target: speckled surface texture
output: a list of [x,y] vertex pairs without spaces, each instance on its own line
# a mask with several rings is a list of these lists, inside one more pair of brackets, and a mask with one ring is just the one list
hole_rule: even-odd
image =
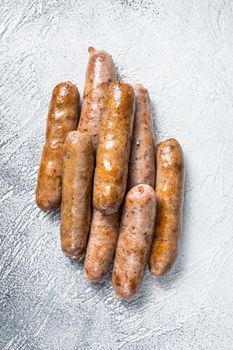
[[[233,348],[233,273],[233,160],[233,1],[229,0],[157,0],[87,0],[2,0],[0,4],[0,109],[1,136],[0,171],[0,350],[41,349],[71,350],[94,349],[156,349],[167,350],[208,349],[229,350]],[[36,207],[34,197],[39,160],[43,144],[47,109],[53,86],[64,79],[76,82],[82,94],[89,46],[109,50],[126,81],[143,83],[149,89],[153,104],[157,141],[172,136],[179,140],[185,152],[186,171],[184,223],[180,254],[174,267],[165,278],[154,280],[146,273],[141,291],[136,299],[128,304],[115,299],[109,276],[99,285],[93,285],[84,280],[82,264],[71,262],[61,254],[59,238],[59,212],[45,214]]]

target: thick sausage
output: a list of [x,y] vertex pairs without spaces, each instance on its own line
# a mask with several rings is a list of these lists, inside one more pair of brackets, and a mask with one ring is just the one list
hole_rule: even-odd
[[106,215],[95,209],[94,210],[92,220],[90,235],[89,237],[84,267],[85,271],[85,275],[88,280],[97,282],[101,280],[108,271],[112,262],[113,257],[115,250],[118,235],[119,225],[119,214],[118,212],[111,215]]
[[140,184],[131,189],[126,196],[124,204],[122,218],[116,250],[113,272],[112,281],[116,294],[120,299],[131,300],[140,288],[141,282],[148,259],[154,232],[156,209],[155,191],[151,186],[144,184]]
[[91,204],[92,184],[94,161],[92,142],[90,135],[86,132],[81,132],[77,130],[69,133],[64,145],[63,169],[61,217],[61,244],[63,252],[68,256],[75,259],[81,259],[84,257],[89,231],[91,215]]
[[134,88],[136,95],[136,109],[134,122],[133,137],[131,147],[131,151],[129,165],[128,185],[128,189],[129,189],[138,184],[142,183],[150,185],[154,188],[155,180],[155,148],[153,128],[152,121],[152,114],[150,106],[150,100],[148,92],[141,84],[136,84]]
[[97,158],[94,181],[94,189],[93,200],[95,208],[107,214],[112,214],[118,211],[125,193],[128,170],[128,165],[132,132],[135,104],[135,96],[133,88],[129,84],[123,83],[112,83],[109,88],[103,116],[100,129],[99,145],[97,151]]
[[60,206],[61,198],[62,170],[62,161],[63,145],[69,131],[75,130],[77,126],[80,98],[78,90],[76,86],[70,82],[66,82],[59,84],[54,88],[50,105],[47,122],[46,137],[46,142],[42,154],[38,177],[36,193],[36,202],[39,207],[44,210],[54,210]]
[[184,173],[184,164],[182,150],[178,142],[173,138],[159,144],[157,150],[156,196],[157,202],[157,218],[155,230],[155,236],[151,253],[149,267],[153,276],[160,276],[165,274],[172,265],[177,256],[178,246],[181,228],[182,214],[183,191]]
[[110,83],[116,81],[116,71],[112,57],[106,52],[101,50],[96,50],[92,47],[89,47],[88,51],[89,51],[90,56],[87,68],[83,101],[82,109],[80,118],[79,127],[82,130],[88,130],[92,138],[93,146],[95,151],[97,149],[99,133],[99,129],[102,116],[103,113],[104,101]]

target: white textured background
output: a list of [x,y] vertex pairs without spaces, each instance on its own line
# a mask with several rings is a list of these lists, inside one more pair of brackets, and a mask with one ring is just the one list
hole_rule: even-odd
[[[0,102],[1,143],[0,234],[0,350],[43,349],[65,350],[100,349],[150,349],[173,350],[206,349],[233,350],[233,114],[233,1],[229,0],[125,0],[0,0]],[[35,207],[34,196],[38,166],[44,139],[46,116],[52,88],[60,81],[70,80],[76,83],[82,94],[87,60],[87,49],[89,45],[109,51],[112,55],[126,81],[132,83],[141,82],[149,89],[153,104],[157,141],[172,136],[179,140],[185,152],[186,170],[184,225],[180,254],[175,266],[164,279],[154,280],[146,273],[141,292],[133,302],[126,304],[115,299],[109,276],[99,285],[92,285],[83,279],[82,265],[68,260],[61,254],[59,238],[59,213],[45,214]]]

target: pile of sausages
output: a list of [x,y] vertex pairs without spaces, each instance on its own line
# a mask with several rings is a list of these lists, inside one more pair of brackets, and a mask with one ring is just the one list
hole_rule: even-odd
[[85,278],[95,282],[100,281],[109,270],[114,258],[112,282],[117,298],[131,300],[139,290],[147,262],[152,276],[163,276],[173,263],[177,255],[181,226],[184,168],[182,149],[176,139],[169,139],[159,144],[156,152],[152,122],[152,115],[148,92],[140,83],[133,87],[126,83],[117,80],[116,69],[112,58],[107,52],[96,50],[92,47],[88,50],[90,55],[87,68],[85,86],[80,118],[80,96],[77,87],[69,82],[58,84],[53,91],[48,116],[46,135],[46,142],[43,149],[38,177],[36,193],[36,203],[43,210],[55,210],[61,206],[61,247],[65,255],[71,258],[80,260],[85,258],[84,262]]

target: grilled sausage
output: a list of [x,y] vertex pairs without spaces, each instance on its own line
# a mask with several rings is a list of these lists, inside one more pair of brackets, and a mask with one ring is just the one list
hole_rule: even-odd
[[153,188],[146,184],[140,184],[131,189],[126,196],[124,204],[118,240],[116,250],[112,279],[113,286],[117,296],[121,299],[130,300],[136,294],[140,287],[145,268],[148,261],[149,254],[153,237],[155,220],[156,208],[155,192]]
[[85,275],[88,280],[97,282],[101,280],[108,271],[112,262],[113,257],[115,250],[118,235],[119,225],[119,212],[110,215],[106,215],[95,209],[94,208],[92,219],[91,229],[89,238],[88,243],[84,266],[85,271]]
[[136,108],[134,124],[133,135],[129,165],[128,185],[128,189],[129,189],[138,184],[142,183],[150,185],[154,188],[155,180],[155,151],[154,136],[152,122],[152,114],[150,106],[150,101],[148,91],[140,84],[136,84],[134,88],[136,95]]
[[172,265],[177,256],[178,246],[181,228],[183,195],[184,167],[183,156],[181,147],[175,139],[170,139],[159,144],[157,150],[157,164],[156,187],[157,211],[157,220],[155,230],[155,236],[152,248],[149,267],[153,276],[160,276],[165,274]]
[[67,82],[59,84],[54,88],[51,101],[48,115],[46,135],[46,142],[42,154],[38,177],[36,193],[36,202],[39,207],[44,210],[54,210],[60,206],[61,198],[62,170],[62,161],[63,145],[66,137],[69,131],[76,129],[78,118],[80,99],[78,90],[76,86],[70,82]]
[[63,170],[62,194],[61,217],[61,244],[63,252],[68,256],[75,259],[81,259],[84,257],[89,231],[91,215],[91,204],[92,182],[94,162],[93,149],[90,135],[86,132],[81,132],[77,130],[69,133],[64,145]]
[[118,211],[124,196],[128,172],[128,165],[134,113],[135,105],[135,97],[133,89],[129,84],[123,83],[112,83],[109,88],[105,109],[102,119],[100,131],[99,145],[97,151],[97,161],[94,180],[94,191],[93,200],[95,208],[109,215]]
[[82,130],[88,130],[91,136],[94,149],[96,151],[98,143],[100,122],[102,117],[104,104],[104,99],[108,89],[110,83],[116,81],[116,71],[112,57],[106,52],[101,50],[95,50],[93,47],[89,47],[88,51],[89,51],[90,56],[87,68],[83,101],[82,109],[80,118],[79,127]]

